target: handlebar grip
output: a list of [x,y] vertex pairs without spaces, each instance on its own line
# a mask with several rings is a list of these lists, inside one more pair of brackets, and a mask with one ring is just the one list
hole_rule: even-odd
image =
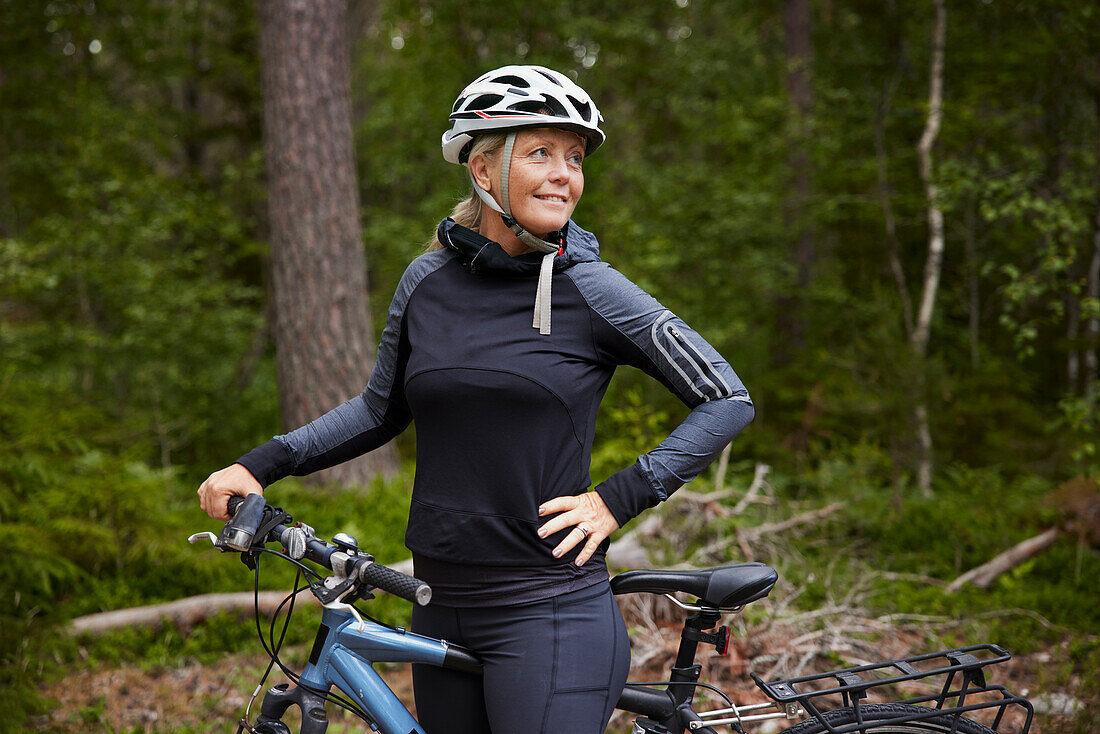
[[238,495],[234,495],[229,497],[227,505],[228,514],[234,517],[239,507],[244,501],[246,498]]
[[[261,494],[250,494],[234,507],[231,498],[227,505],[227,509],[231,508],[232,519],[227,523],[223,533],[225,537],[225,544],[236,550],[247,551],[251,548],[255,535],[263,521],[266,502]],[[260,539],[261,544],[267,539]]]
[[419,580],[394,569],[375,563],[370,563],[360,568],[360,577],[365,583],[411,602],[426,606],[430,601],[432,594],[431,587]]

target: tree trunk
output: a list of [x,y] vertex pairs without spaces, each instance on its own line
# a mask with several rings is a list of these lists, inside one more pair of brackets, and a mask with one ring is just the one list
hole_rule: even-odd
[[979,263],[977,245],[975,202],[971,200],[966,209],[965,222],[965,227],[968,289],[969,293],[969,307],[968,307],[971,366],[976,369],[979,365],[980,327],[980,300]]
[[[362,391],[374,363],[374,339],[368,307],[366,265],[358,216],[359,204],[353,156],[349,84],[350,70],[345,0],[264,0],[259,7],[264,113],[264,132],[272,245],[272,296],[274,304],[274,333],[284,426],[298,427]],[[369,455],[329,470],[322,479],[348,485],[361,485],[377,472],[393,472],[397,456],[389,445]]]
[[1079,334],[1080,303],[1078,298],[1071,288],[1067,288],[1066,298],[1067,330],[1066,334],[1068,346],[1066,372],[1068,392],[1071,395],[1077,395],[1077,386],[1080,370],[1080,360],[1078,340]]
[[[927,215],[929,228],[928,252],[925,268],[923,289],[914,330],[910,343],[917,360],[917,371],[923,375],[932,318],[942,267],[944,247],[944,225],[943,214],[938,204],[938,192],[934,174],[932,150],[941,125],[946,23],[944,0],[934,0],[935,13],[930,70],[930,87],[928,113],[924,130],[918,146],[920,172],[928,203]],[[920,450],[917,471],[917,485],[924,496],[930,496],[933,467],[933,443],[929,424],[925,380],[921,376],[914,415]]]
[[796,268],[794,293],[785,298],[780,310],[786,323],[781,326],[787,333],[789,346],[793,352],[804,348],[807,330],[806,319],[806,299],[811,281],[815,252],[814,237],[808,210],[811,195],[812,169],[809,147],[808,120],[813,100],[812,89],[812,57],[811,14],[809,0],[785,0],[784,25],[787,72],[787,88],[791,110],[792,132],[787,162],[791,175],[791,191],[786,208],[786,223],[788,231],[795,233],[795,246],[794,259]]
[[[1084,395],[1091,405],[1095,400],[1095,384],[1097,377],[1097,351],[1100,346],[1097,341],[1100,336],[1100,321],[1093,312],[1087,320],[1085,326],[1085,339],[1083,359],[1084,363]],[[1096,217],[1096,228],[1094,232],[1092,252],[1087,273],[1086,290],[1086,298],[1091,299],[1094,304],[1100,296],[1100,206],[1098,206]],[[1100,94],[1096,94],[1094,98],[1098,118],[1100,118]],[[1097,159],[1100,164],[1100,140],[1098,140]]]
[[[1098,341],[1100,337],[1100,322],[1094,313],[1089,316],[1085,326],[1084,371],[1084,388],[1086,398],[1091,405],[1095,399],[1095,384],[1097,377],[1097,350],[1100,345]],[[1094,233],[1092,253],[1087,274],[1086,297],[1094,303],[1100,296],[1100,209],[1098,209],[1096,220],[1096,229]]]

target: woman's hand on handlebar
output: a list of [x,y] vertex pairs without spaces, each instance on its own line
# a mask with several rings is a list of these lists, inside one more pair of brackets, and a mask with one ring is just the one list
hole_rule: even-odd
[[539,517],[556,513],[560,513],[542,526],[538,531],[539,537],[545,537],[571,526],[575,526],[554,550],[553,555],[558,558],[582,542],[583,546],[575,560],[576,566],[581,566],[591,557],[601,542],[619,527],[617,522],[599,494],[593,490],[579,495],[557,497],[542,504],[539,509]]
[[224,521],[231,519],[227,509],[228,498],[235,495],[244,496],[251,494],[263,494],[263,489],[250,472],[242,464],[234,464],[210,475],[200,486],[197,492],[199,496],[201,509],[214,519]]

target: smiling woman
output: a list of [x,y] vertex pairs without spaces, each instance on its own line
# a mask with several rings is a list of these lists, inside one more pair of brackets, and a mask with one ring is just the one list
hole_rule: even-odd
[[[737,375],[711,346],[658,302],[599,259],[597,240],[570,219],[584,190],[583,159],[603,143],[602,119],[592,99],[567,77],[541,66],[508,66],[479,77],[458,96],[442,144],[445,160],[467,165],[473,192],[436,230],[438,247],[418,257],[407,269],[392,301],[372,377],[363,393],[302,428],[264,444],[209,479],[200,490],[204,509],[221,518],[227,495],[260,490],[283,476],[314,472],[381,446],[416,420],[417,467],[405,544],[412,551],[416,575],[433,588],[432,605],[413,610],[413,629],[466,646],[483,658],[484,677],[428,666],[413,666],[419,721],[429,734],[503,734],[539,732],[602,732],[624,685],[629,665],[629,646],[623,621],[611,594],[604,557],[608,535],[700,473],[753,417],[752,402]],[[683,423],[659,446],[590,491],[589,470],[597,409],[617,365],[640,367],[671,390],[692,410]]]
[[[514,219],[538,238],[546,240],[550,232],[561,230],[571,216],[583,192],[584,182],[582,164],[585,153],[585,139],[576,133],[552,128],[538,128],[517,133],[508,170],[509,180],[509,205]],[[469,169],[475,185],[493,197],[500,203],[503,166],[499,163],[500,151],[488,154],[475,152],[470,158]],[[512,256],[534,251],[533,247],[525,243],[499,217],[487,217],[481,233],[499,244]]]

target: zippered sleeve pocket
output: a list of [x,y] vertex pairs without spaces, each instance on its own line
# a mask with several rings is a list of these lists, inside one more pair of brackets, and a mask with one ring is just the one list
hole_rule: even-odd
[[[708,343],[689,328],[669,310],[665,310],[653,323],[650,330],[652,344],[661,358],[657,366],[677,385],[682,387],[686,396],[693,396],[699,400],[707,401],[737,397],[738,391],[744,392],[744,388],[728,366]],[[723,375],[723,371],[729,371],[730,380]],[[737,382],[736,386],[731,386],[731,380]]]

